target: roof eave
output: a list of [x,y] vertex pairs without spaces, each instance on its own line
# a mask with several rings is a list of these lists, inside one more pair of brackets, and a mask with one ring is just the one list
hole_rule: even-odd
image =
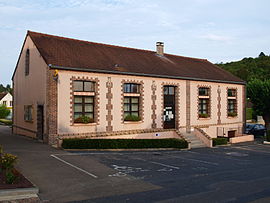
[[112,74],[129,75],[139,76],[152,77],[160,78],[179,79],[186,80],[199,81],[210,82],[223,83],[238,84],[242,85],[246,85],[246,82],[244,81],[230,81],[222,80],[208,79],[189,77],[175,76],[163,75],[153,74],[137,73],[131,72],[115,71],[105,70],[95,69],[91,69],[87,70],[84,68],[73,67],[69,67],[59,66],[50,64],[48,65],[50,68],[64,70],[68,70],[84,72],[104,73]]

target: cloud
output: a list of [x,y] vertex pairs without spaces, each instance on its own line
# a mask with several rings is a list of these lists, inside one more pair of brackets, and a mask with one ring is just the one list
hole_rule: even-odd
[[208,34],[200,36],[200,38],[212,41],[217,41],[228,42],[232,40],[232,38],[228,36],[213,34]]

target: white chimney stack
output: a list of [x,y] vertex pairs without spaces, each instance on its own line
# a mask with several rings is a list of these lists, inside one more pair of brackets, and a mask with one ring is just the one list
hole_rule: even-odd
[[164,43],[162,42],[156,42],[156,52],[158,55],[163,56],[164,54]]

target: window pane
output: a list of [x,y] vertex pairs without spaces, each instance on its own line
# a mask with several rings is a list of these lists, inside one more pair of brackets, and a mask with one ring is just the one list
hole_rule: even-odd
[[131,114],[129,112],[125,112],[124,115],[124,119],[127,115],[128,116]]
[[138,105],[139,104],[132,104],[132,111],[138,111],[139,110]]
[[139,93],[139,85],[137,84],[131,84],[131,92],[134,93]]
[[86,81],[84,83],[84,91],[87,91],[94,92],[94,82]]
[[139,116],[138,112],[132,112],[131,115],[135,116]]
[[124,103],[130,103],[129,97],[124,97]]
[[235,97],[236,95],[236,90],[234,89],[228,89],[228,97]]
[[131,91],[131,89],[130,84],[126,83],[128,84],[124,84],[124,92],[126,93],[130,93]]
[[85,112],[93,112],[93,104],[85,104]]
[[74,103],[82,103],[82,97],[80,96],[75,96],[74,99]]
[[169,95],[174,95],[174,87],[170,86],[172,87],[169,87]]
[[90,117],[88,118],[93,119],[94,118],[93,113],[86,113],[85,116]]
[[139,98],[137,97],[132,97],[131,99],[131,103],[139,103]]
[[168,86],[164,86],[164,95],[168,95],[169,93]]
[[93,103],[94,98],[92,97],[85,97],[85,103]]
[[83,81],[74,81],[73,83],[74,87],[74,91],[83,91]]
[[82,112],[82,104],[74,104],[74,112]]
[[82,116],[82,114],[80,113],[75,113],[74,115],[74,119],[76,119]]
[[130,105],[128,104],[124,104],[124,111],[130,111]]

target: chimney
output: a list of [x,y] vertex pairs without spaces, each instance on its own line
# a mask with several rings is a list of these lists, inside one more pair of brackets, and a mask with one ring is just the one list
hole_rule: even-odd
[[156,42],[156,52],[158,55],[163,56],[164,54],[164,43],[162,42]]

